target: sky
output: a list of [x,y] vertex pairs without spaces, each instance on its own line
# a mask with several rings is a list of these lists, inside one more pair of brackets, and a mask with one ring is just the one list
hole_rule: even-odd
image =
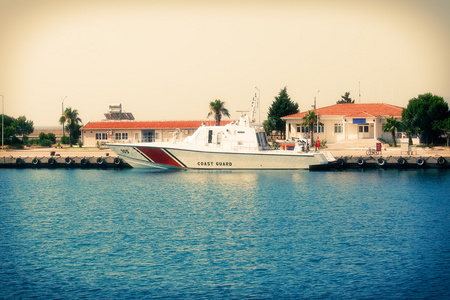
[[124,111],[133,113],[137,120],[205,120],[209,111],[209,103],[217,99],[224,101],[233,119],[239,118],[239,111],[249,110],[255,93],[261,99],[257,120],[266,118],[268,109],[280,91],[285,86],[292,101],[298,103],[301,111],[310,109],[316,97],[317,107],[333,105],[348,91],[356,103],[385,103],[406,107],[410,99],[429,92],[441,96],[450,102],[450,0],[328,0],[224,1],[78,0],[0,0],[0,94],[4,96],[4,113],[17,118],[23,115],[37,127],[58,127],[62,106],[77,109],[84,124],[102,120],[110,104],[122,104]]

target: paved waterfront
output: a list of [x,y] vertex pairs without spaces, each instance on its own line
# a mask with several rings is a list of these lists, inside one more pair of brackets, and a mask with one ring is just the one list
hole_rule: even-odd
[[[113,156],[117,156],[113,151],[107,148],[99,149],[95,148],[30,148],[29,149],[17,150],[0,150],[0,157],[8,156],[19,157],[39,157],[50,156],[51,151],[55,151],[55,154],[64,157],[68,156],[79,157],[90,157]],[[347,145],[337,144],[331,144],[324,148],[319,151],[326,153],[328,157],[332,157],[337,158],[345,156],[362,156],[366,155],[367,148],[360,144]],[[424,147],[417,147],[417,153],[412,156],[420,157],[441,156],[450,157],[450,147],[436,147],[432,148]],[[407,156],[407,154],[401,151],[401,147],[394,148],[383,145],[381,154],[383,157],[396,156]]]

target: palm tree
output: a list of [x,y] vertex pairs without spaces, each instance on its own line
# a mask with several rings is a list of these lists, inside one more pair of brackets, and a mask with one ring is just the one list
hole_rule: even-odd
[[415,135],[419,134],[420,131],[419,128],[414,126],[412,121],[409,119],[403,118],[402,116],[402,129],[405,130],[406,134],[408,137],[408,143],[409,145],[413,145],[412,136]]
[[309,129],[310,135],[311,145],[314,145],[314,136],[313,138],[314,125],[318,123],[318,126],[323,125],[322,123],[318,122],[318,114],[317,116],[314,110],[309,110],[303,118],[304,122],[303,121],[303,125],[308,127]]
[[230,117],[229,111],[224,107],[225,105],[225,103],[218,99],[217,99],[214,101],[210,102],[209,106],[210,108],[210,112],[209,112],[207,117],[209,117],[213,114],[216,121],[216,126],[220,126],[222,115],[224,115],[228,117]]
[[65,110],[59,121],[61,125],[65,123],[63,122],[67,122],[67,124],[66,128],[69,132],[69,142],[71,148],[72,146],[72,138],[73,134],[76,129],[78,124],[83,121],[78,117],[78,112],[76,109],[72,110],[72,109],[73,108],[69,107],[65,109]]
[[393,146],[396,147],[397,145],[396,140],[395,133],[402,128],[402,122],[396,119],[392,116],[386,118],[386,123],[383,124],[383,131],[386,132],[391,132],[392,137],[393,141]]

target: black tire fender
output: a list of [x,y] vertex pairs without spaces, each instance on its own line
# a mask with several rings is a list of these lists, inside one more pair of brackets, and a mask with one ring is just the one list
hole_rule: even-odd
[[121,165],[122,164],[122,160],[118,157],[117,156],[114,160],[114,164],[117,165]]
[[102,157],[98,157],[97,160],[97,164],[100,165],[101,165],[105,162],[103,158]]
[[416,165],[423,166],[425,164],[425,160],[421,157],[419,158],[418,158],[416,162],[418,164]]
[[89,159],[85,158],[82,158],[81,161],[81,165],[86,166],[88,163],[89,165]]
[[386,160],[380,157],[380,158],[377,159],[377,164],[380,166],[384,166],[386,164]]

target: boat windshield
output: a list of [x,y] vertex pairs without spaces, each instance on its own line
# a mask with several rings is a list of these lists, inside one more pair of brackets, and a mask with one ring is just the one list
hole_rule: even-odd
[[263,150],[269,149],[270,147],[267,140],[267,136],[266,136],[265,132],[256,132],[256,136],[259,148]]

